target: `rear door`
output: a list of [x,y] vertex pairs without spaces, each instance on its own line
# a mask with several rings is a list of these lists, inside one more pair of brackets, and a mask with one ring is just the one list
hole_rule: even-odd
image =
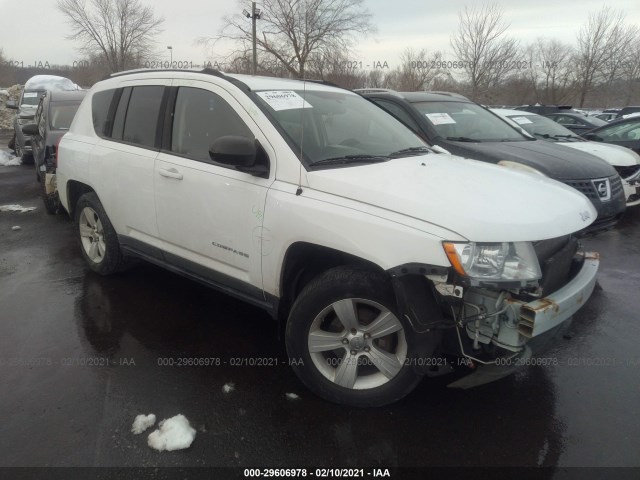
[[91,173],[95,184],[100,186],[97,193],[123,244],[138,250],[158,245],[158,231],[155,212],[154,187],[154,163],[159,151],[160,139],[160,122],[161,114],[171,80],[161,79],[152,79],[131,83],[123,82],[120,89],[116,91],[112,106],[112,126],[107,133],[106,138],[101,139],[92,151]]
[[[172,264],[215,283],[231,287],[235,290],[253,297],[261,297],[262,290],[260,237],[267,191],[274,178],[275,166],[275,152],[257,125],[236,99],[221,87],[208,82],[184,80],[175,80],[173,86],[174,92],[169,103],[172,114],[166,123],[163,149],[157,158],[154,177],[157,220],[165,257]],[[270,160],[269,178],[263,178],[211,161],[208,147],[221,136],[239,136],[257,140],[262,147],[261,154]]]

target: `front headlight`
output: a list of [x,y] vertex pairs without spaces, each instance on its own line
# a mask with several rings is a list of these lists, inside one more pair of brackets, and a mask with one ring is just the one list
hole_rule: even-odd
[[459,274],[476,281],[503,282],[525,282],[537,280],[542,277],[540,267],[533,246],[530,242],[477,243],[476,242],[464,243],[444,242],[443,245],[450,263]]
[[502,160],[498,162],[498,165],[529,173],[536,174],[542,176],[547,176],[536,169],[520,163],[512,161],[506,160]]

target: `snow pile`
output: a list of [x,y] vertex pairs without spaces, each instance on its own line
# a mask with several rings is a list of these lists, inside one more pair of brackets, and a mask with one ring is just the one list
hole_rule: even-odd
[[11,205],[6,205],[0,206],[0,212],[18,212],[23,213],[31,211],[36,209],[36,207],[24,207],[20,205],[16,204],[9,204]]
[[188,420],[181,413],[171,418],[163,420],[159,423],[159,429],[151,433],[148,437],[148,446],[159,451],[170,451],[189,448],[195,438],[196,430],[191,427]]
[[235,384],[231,382],[229,382],[222,387],[223,392],[226,394],[230,393],[235,390]]
[[16,166],[21,165],[22,161],[21,162],[21,158],[17,157],[14,156],[5,151],[0,151],[0,166]]
[[19,226],[12,226],[11,229],[13,231],[17,231],[21,230],[21,227]]
[[0,95],[0,129],[13,130],[13,120],[17,110],[8,109],[6,106],[7,101],[11,100],[18,101],[22,90],[22,85],[15,85],[7,89],[1,90],[7,94]]
[[286,398],[291,401],[299,400],[300,398],[297,394],[293,393],[286,393]]
[[9,94],[8,90],[4,89],[0,89],[0,95],[5,96],[9,96]]
[[135,435],[142,433],[150,427],[154,425],[156,420],[156,415],[152,414],[147,415],[141,414],[135,417],[135,419],[131,429],[132,433],[137,434]]

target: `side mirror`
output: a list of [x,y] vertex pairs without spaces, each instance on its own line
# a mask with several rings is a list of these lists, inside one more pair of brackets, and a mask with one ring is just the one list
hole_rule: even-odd
[[14,100],[10,100],[6,102],[6,107],[9,109],[18,110],[18,106]]
[[23,126],[22,128],[22,132],[26,135],[34,135],[38,134],[38,128],[37,124],[28,124]]
[[227,165],[238,167],[252,167],[255,163],[257,151],[255,141],[246,137],[236,136],[223,136],[214,141],[209,150],[210,157],[213,161]]

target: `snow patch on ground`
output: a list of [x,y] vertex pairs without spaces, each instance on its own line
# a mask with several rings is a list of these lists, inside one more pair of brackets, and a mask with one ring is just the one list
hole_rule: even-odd
[[235,390],[235,384],[231,382],[227,383],[222,387],[223,392],[226,394],[228,394]]
[[186,417],[181,414],[179,414],[171,418],[163,420],[159,424],[159,429],[151,433],[148,437],[148,446],[159,451],[170,451],[189,448],[196,435],[196,430],[191,427]]
[[143,432],[155,424],[156,420],[156,415],[152,414],[147,415],[141,414],[137,415],[132,425],[131,431],[135,434],[139,434]]
[[0,212],[20,212],[22,213],[32,211],[36,209],[36,207],[24,207],[18,204],[11,204],[9,205],[4,205],[0,206]]
[[300,399],[299,395],[298,395],[294,393],[286,393],[285,395],[288,400],[293,401],[298,400]]
[[21,158],[20,158],[10,154],[9,153],[4,151],[0,151],[0,166],[17,166],[22,164]]
[[12,231],[16,231],[21,230],[21,227],[19,226],[12,226],[11,229]]
[[8,90],[4,89],[0,89],[0,95],[7,96],[9,96],[9,94]]

